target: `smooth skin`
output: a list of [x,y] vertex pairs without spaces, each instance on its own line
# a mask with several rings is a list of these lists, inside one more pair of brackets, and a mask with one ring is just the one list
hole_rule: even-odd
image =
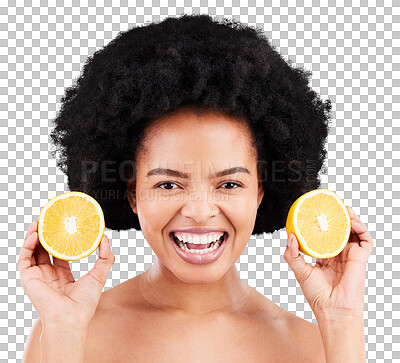
[[[25,351],[25,362],[41,362],[57,361],[80,362],[244,362],[365,362],[362,312],[367,259],[372,249],[372,240],[366,227],[348,206],[353,225],[349,243],[339,256],[326,260],[318,260],[315,266],[308,265],[299,253],[297,240],[290,233],[284,257],[293,271],[319,323],[314,325],[282,309],[241,280],[235,265],[251,236],[257,211],[264,195],[262,184],[257,176],[257,160],[248,129],[244,122],[215,111],[199,114],[186,108],[159,118],[154,128],[149,128],[145,136],[145,146],[137,158],[137,179],[128,183],[129,200],[133,211],[138,215],[143,234],[157,257],[150,269],[101,294],[109,271],[115,259],[104,237],[100,245],[99,259],[91,272],[74,282],[68,264],[53,259],[53,266],[48,255],[37,240],[36,221],[29,228],[19,260],[22,285],[40,316],[32,329]],[[181,259],[174,250],[168,234],[172,229],[192,226],[216,226],[229,230],[229,240],[219,260],[207,265],[192,265]],[[167,168],[189,174],[187,178],[168,175],[146,175],[154,168]],[[250,173],[237,173],[217,178],[210,178],[215,172],[238,166],[246,167]]]

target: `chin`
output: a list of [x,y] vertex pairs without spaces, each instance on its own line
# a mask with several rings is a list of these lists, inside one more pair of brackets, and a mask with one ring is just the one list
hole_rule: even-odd
[[220,268],[223,266],[211,266],[211,263],[207,269],[207,265],[195,266],[197,265],[189,266],[185,269],[181,269],[177,267],[170,271],[180,280],[185,283],[194,285],[211,284],[216,282],[221,279],[224,275],[229,269],[229,265],[225,268]]

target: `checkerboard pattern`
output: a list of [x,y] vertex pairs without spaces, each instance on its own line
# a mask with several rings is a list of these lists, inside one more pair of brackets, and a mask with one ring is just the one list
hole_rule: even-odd
[[[294,2],[265,0],[231,1],[197,1],[154,0],[145,7],[143,0],[129,5],[128,0],[78,1],[2,0],[0,7],[0,68],[1,160],[0,331],[0,362],[20,362],[31,326],[38,315],[21,286],[17,262],[24,237],[30,223],[38,217],[41,207],[51,198],[68,190],[65,176],[58,170],[50,152],[49,137],[53,119],[65,90],[78,75],[87,57],[105,45],[121,31],[139,25],[186,13],[205,13],[219,17],[234,18],[244,23],[262,28],[284,57],[312,71],[312,87],[325,99],[330,97],[333,107],[333,121],[328,141],[328,156],[321,187],[333,190],[354,209],[368,227],[376,245],[369,260],[365,293],[365,344],[368,362],[400,362],[400,229],[399,225],[400,173],[399,119],[400,113],[400,30],[400,3],[395,1],[330,1],[321,6],[313,1],[303,0]],[[311,322],[317,322],[292,272],[283,258],[286,242],[286,231],[282,230],[262,238],[251,238],[246,249],[236,264],[242,278],[279,306]],[[120,233],[106,229],[116,260],[104,289],[109,289],[149,268],[154,260],[154,254],[141,233],[133,230]],[[96,258],[95,254],[71,264],[74,276],[78,278],[92,268]],[[316,261],[306,255],[306,261],[312,263]]]

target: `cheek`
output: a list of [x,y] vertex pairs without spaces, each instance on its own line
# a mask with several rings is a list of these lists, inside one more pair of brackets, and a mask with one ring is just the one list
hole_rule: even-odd
[[252,193],[247,193],[239,198],[231,198],[224,202],[226,207],[225,209],[228,218],[231,222],[235,229],[235,233],[240,233],[241,236],[250,236],[253,229],[257,212],[257,197]]
[[162,232],[163,228],[167,225],[171,217],[171,204],[167,201],[161,201],[153,199],[143,199],[138,202],[138,216],[142,231],[147,241],[152,244],[156,241],[161,240],[162,236]]

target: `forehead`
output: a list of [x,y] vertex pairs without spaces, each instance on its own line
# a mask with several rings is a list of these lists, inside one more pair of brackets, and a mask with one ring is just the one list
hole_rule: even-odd
[[217,111],[204,111],[200,112],[190,109],[184,109],[163,116],[156,120],[152,124],[146,131],[143,143],[143,149],[139,158],[143,161],[153,161],[175,163],[183,163],[210,162],[218,164],[222,162],[231,166],[240,162],[247,164],[253,162],[256,155],[252,142],[251,132],[245,120],[236,118]]

